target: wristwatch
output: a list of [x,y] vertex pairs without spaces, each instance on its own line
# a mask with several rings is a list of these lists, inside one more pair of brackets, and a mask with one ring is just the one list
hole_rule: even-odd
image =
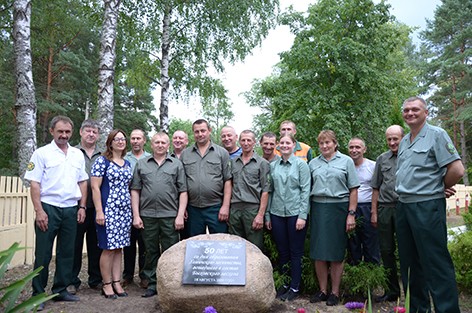
[[84,206],[79,206],[79,209],[83,209],[86,210],[86,207]]
[[352,210],[349,210],[348,213],[349,215],[354,216],[355,216],[356,211]]

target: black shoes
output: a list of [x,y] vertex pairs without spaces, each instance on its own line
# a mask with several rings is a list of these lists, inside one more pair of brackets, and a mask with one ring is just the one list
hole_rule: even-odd
[[80,298],[77,296],[73,295],[66,291],[60,294],[54,298],[52,299],[55,301],[60,301],[73,302],[80,301]]
[[121,293],[117,292],[116,287],[115,289],[115,284],[116,284],[120,283],[119,279],[118,281],[113,281],[112,283],[112,287],[115,294],[119,297],[127,297],[128,295],[128,293],[124,291]]
[[279,297],[281,301],[292,301],[297,298],[298,298],[299,294],[299,291],[294,291],[294,290],[290,288],[287,292]]
[[329,306],[334,306],[339,304],[339,297],[332,293],[331,293],[328,298],[326,302],[326,305]]
[[145,293],[141,295],[143,296],[140,297],[147,298],[152,297],[156,295],[157,295],[157,291],[152,289],[146,289]]
[[109,294],[106,293],[104,289],[105,287],[105,286],[113,284],[111,283],[113,282],[109,282],[107,283],[103,283],[102,290],[101,288],[101,293],[105,298],[110,299],[116,299],[117,297],[117,295],[115,293]]
[[399,296],[395,295],[391,295],[385,294],[381,296],[377,296],[375,299],[375,302],[379,303],[384,302],[393,302],[398,300]]
[[324,292],[320,291],[311,297],[310,298],[310,302],[313,303],[322,302],[327,300],[328,298],[328,297]]
[[36,309],[36,311],[43,311],[45,308],[45,303],[42,303],[38,305]]
[[287,286],[282,286],[277,290],[276,294],[276,298],[279,298],[286,293],[289,289],[289,287]]

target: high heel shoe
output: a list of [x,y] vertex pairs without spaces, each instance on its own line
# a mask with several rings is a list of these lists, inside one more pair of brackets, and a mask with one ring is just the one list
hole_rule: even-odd
[[128,293],[124,291],[121,293],[117,292],[117,290],[116,290],[114,285],[117,283],[120,283],[119,279],[118,281],[113,281],[112,283],[112,287],[115,294],[119,297],[127,297],[128,295]]
[[[117,297],[118,296],[114,293],[112,294],[106,294],[106,293],[104,289],[106,285],[111,285],[112,283],[113,282],[109,282],[107,283],[103,283],[103,285],[101,291],[101,296],[102,294],[105,298],[110,299],[116,299]],[[112,287],[114,290],[113,286],[112,284]]]

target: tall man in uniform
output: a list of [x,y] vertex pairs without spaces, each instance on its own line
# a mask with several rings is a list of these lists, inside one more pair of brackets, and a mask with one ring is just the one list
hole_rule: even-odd
[[[44,293],[48,280],[49,264],[51,259],[54,240],[57,236],[56,253],[56,268],[52,292],[60,294],[54,300],[67,301],[79,301],[78,297],[69,293],[66,289],[72,282],[72,269],[74,261],[74,245],[77,229],[77,223],[83,223],[86,215],[87,183],[88,176],[85,169],[85,162],[83,154],[79,149],[70,146],[68,142],[73,132],[73,122],[66,116],[55,116],[50,123],[50,132],[53,138],[51,143],[35,150],[28,165],[25,177],[31,184],[31,196],[36,216],[35,221],[35,231],[36,237],[34,270],[41,266],[45,267],[32,279],[33,296]],[[38,310],[44,309],[44,304],[40,304]]]
[[[294,150],[294,155],[302,159],[308,163],[314,156],[314,154],[311,147],[303,142],[297,141]],[[287,133],[292,134],[296,139],[296,134],[297,132],[295,123],[291,121],[287,120],[284,120],[280,125],[280,136],[282,136]],[[278,146],[276,150],[277,155],[281,155],[280,151]]]
[[181,154],[188,144],[188,136],[185,132],[181,130],[176,130],[178,131],[175,131],[172,137],[172,150],[171,156],[180,159]]
[[261,156],[265,159],[270,163],[280,159],[280,156],[276,154],[277,139],[275,134],[272,132],[267,132],[263,133],[260,139],[260,143],[263,155]]
[[210,233],[226,233],[229,214],[232,185],[229,154],[225,149],[211,142],[210,137],[212,133],[207,121],[203,119],[199,119],[193,123],[192,128],[195,139],[195,144],[184,150],[181,156],[181,160],[184,166],[186,175],[189,199],[189,203],[187,207],[189,231],[190,236],[193,236],[205,233],[208,226]]
[[372,225],[376,226],[378,230],[381,256],[383,267],[388,271],[387,276],[387,287],[384,294],[376,298],[376,302],[395,301],[400,297],[400,290],[397,265],[395,254],[396,249],[395,220],[395,207],[397,203],[398,197],[395,191],[395,187],[397,163],[397,155],[399,144],[404,135],[404,131],[402,127],[398,125],[392,125],[386,129],[386,138],[389,149],[377,158],[373,176],[371,181],[372,193],[372,214],[371,219]]
[[420,313],[431,312],[430,295],[434,304],[434,312],[439,313],[449,313],[460,312],[454,267],[447,246],[446,206],[445,195],[449,196],[455,193],[453,186],[464,176],[464,168],[459,155],[447,133],[441,128],[430,125],[426,122],[428,111],[425,100],[418,97],[414,97],[404,100],[402,113],[404,121],[410,128],[410,133],[403,138],[399,146],[396,178],[396,191],[399,197],[396,212],[397,224],[397,234],[401,274],[404,290],[410,289],[410,311]]
[[230,159],[233,159],[241,155],[242,151],[241,147],[237,146],[238,137],[235,130],[232,126],[226,126],[222,128],[221,133],[221,141],[223,146],[228,152],[230,156]]
[[185,173],[182,163],[177,159],[166,154],[171,143],[167,134],[160,132],[151,137],[151,144],[153,155],[140,160],[135,167],[131,189],[131,203],[133,211],[133,226],[141,231],[146,250],[145,262],[143,273],[149,282],[147,289],[142,297],[151,297],[157,294],[156,283],[156,269],[158,260],[161,254],[161,247],[163,252],[179,241],[179,230],[184,227],[184,218],[188,197]]
[[377,230],[371,222],[371,212],[372,192],[371,181],[375,166],[375,162],[363,157],[367,149],[365,143],[362,139],[354,137],[349,141],[348,150],[350,156],[354,162],[357,174],[360,184],[358,191],[358,197],[356,215],[356,220],[360,221],[355,231],[355,235],[349,239],[350,262],[355,265],[362,261],[371,263],[380,264],[380,249]]
[[[93,203],[90,180],[87,180],[87,190],[86,213],[84,224],[78,224],[75,245],[73,272],[73,280],[71,285],[67,289],[70,293],[75,294],[81,283],[79,276],[82,265],[82,255],[85,233],[86,235],[86,240],[88,267],[87,266],[88,278],[88,284],[91,289],[101,289],[102,279],[99,264],[101,254],[101,250],[98,246],[94,215],[95,209]],[[84,156],[86,173],[90,176],[91,167],[96,158],[101,154],[96,144],[99,137],[99,125],[97,121],[88,119],[82,122],[80,130],[81,142],[75,147],[81,150]]]
[[[145,248],[140,231],[134,227],[131,227],[131,231],[130,246],[123,249],[124,260],[123,281],[122,285],[125,286],[133,282],[134,276],[137,249],[136,244],[138,245],[138,263],[140,282],[140,286],[143,288],[147,288],[147,281],[142,271],[144,265],[145,255]],[[146,142],[146,137],[144,131],[140,129],[134,129],[131,133],[130,137],[131,151],[127,152],[125,159],[129,161],[133,171],[138,160],[152,155],[144,150],[144,146]]]
[[239,137],[239,143],[242,148],[242,155],[236,158],[231,160],[231,166],[233,181],[230,215],[229,220],[229,233],[239,236],[246,239],[263,250],[263,235],[264,217],[268,201],[270,167],[268,162],[254,152],[254,147],[256,143],[255,133],[250,130],[244,130]]

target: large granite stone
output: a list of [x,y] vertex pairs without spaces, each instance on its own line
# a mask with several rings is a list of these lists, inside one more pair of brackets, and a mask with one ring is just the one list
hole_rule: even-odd
[[[212,306],[220,313],[234,313],[241,312],[248,313],[255,312],[259,313],[268,311],[275,298],[275,292],[271,262],[253,243],[246,241],[246,286],[193,285],[182,285],[182,279],[186,246],[186,239],[173,246],[164,252],[159,259],[157,270],[157,281],[158,299],[161,309],[167,313],[180,312],[185,313],[202,312],[205,307]],[[190,240],[213,240],[217,241],[238,240],[246,240],[237,236],[226,234],[211,234],[192,237]]]

